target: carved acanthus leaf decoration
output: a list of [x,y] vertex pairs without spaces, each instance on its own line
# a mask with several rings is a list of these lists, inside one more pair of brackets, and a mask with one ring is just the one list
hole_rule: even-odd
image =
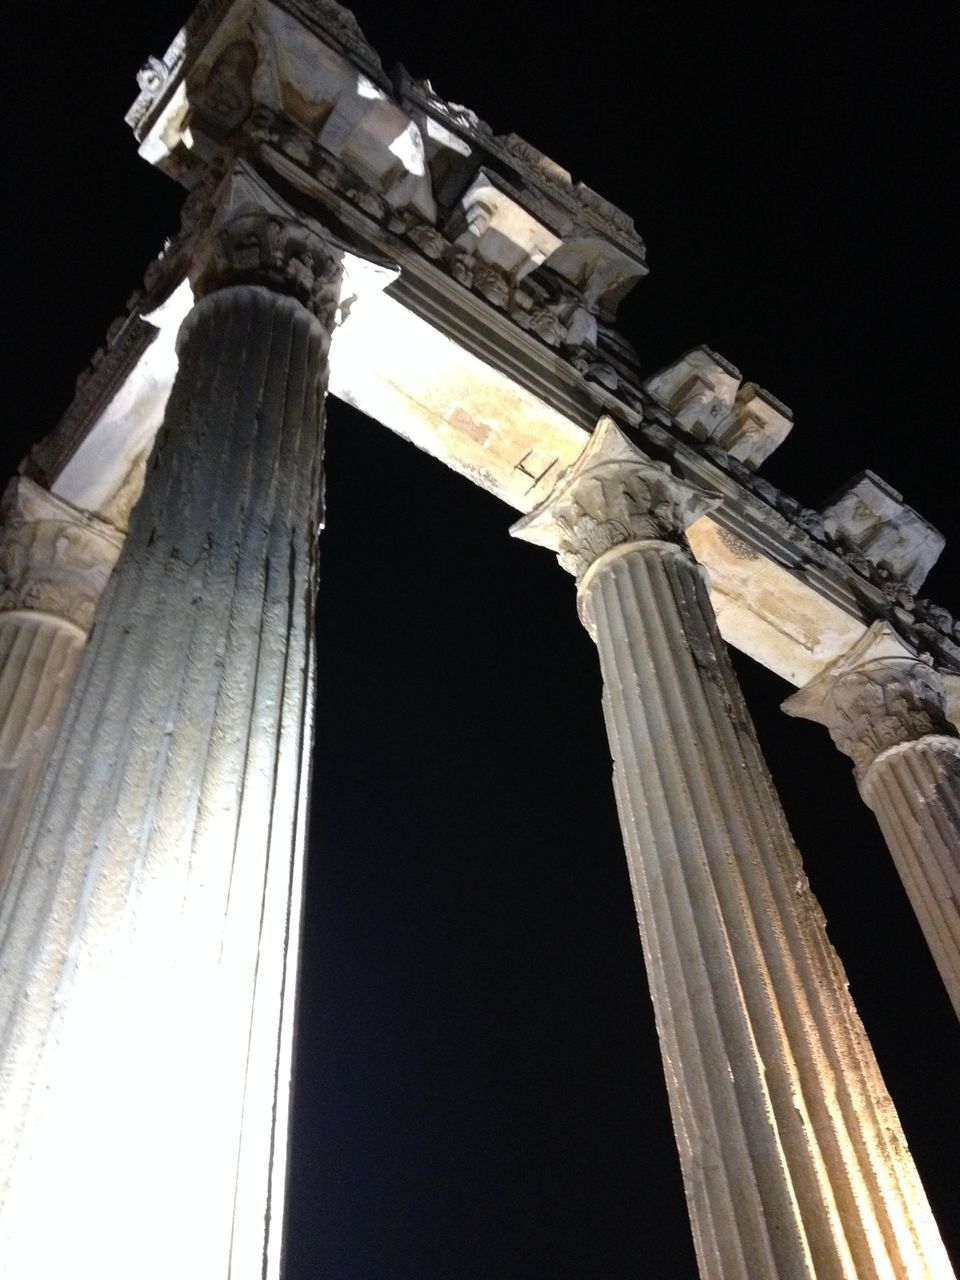
[[672,474],[666,465],[651,460],[632,444],[609,417],[601,418],[581,456],[561,479],[546,501],[510,529],[514,536],[556,550],[561,566],[580,579],[596,558],[620,545],[650,541],[669,542],[686,547],[685,529],[699,517],[719,504],[720,498]]
[[836,746],[853,761],[858,775],[862,776],[877,757],[890,748],[930,736],[957,736],[957,731],[946,717],[942,677],[931,665],[909,652],[886,622],[873,623],[858,644],[785,702],[782,707],[788,714],[824,724]]
[[328,332],[332,329],[339,296],[344,246],[281,202],[258,179],[248,167],[239,162],[213,198],[205,228],[197,233],[190,273],[199,296],[235,284],[258,284],[295,297],[314,313]]
[[13,479],[0,501],[0,613],[15,610],[34,611],[54,615],[86,631],[90,630],[97,604],[122,547],[123,536],[101,520],[66,503],[23,476]]

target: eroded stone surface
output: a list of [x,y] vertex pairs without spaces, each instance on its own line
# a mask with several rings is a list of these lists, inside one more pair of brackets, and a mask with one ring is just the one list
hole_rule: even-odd
[[718,505],[718,497],[673,475],[667,465],[651,461],[627,439],[610,418],[601,419],[576,463],[558,479],[548,502],[511,527],[514,537],[556,550],[561,566],[580,579],[598,557],[616,547],[656,539],[686,545],[684,530],[705,512]]
[[951,1269],[896,1117],[809,887],[714,621],[704,578],[681,537],[694,509],[683,482],[650,473],[648,460],[610,425],[601,424],[581,461],[537,510],[511,531],[556,550],[564,566],[581,573],[578,597],[582,619],[597,644],[604,681],[604,710],[614,767],[614,782],[701,1275],[726,1280],[861,1280],[895,1276],[948,1280]]
[[687,351],[682,358],[646,380],[643,388],[669,412],[677,424],[699,441],[713,443],[752,471],[785,440],[794,423],[790,410],[769,393],[752,382],[741,383],[740,372],[721,356],[704,346]]
[[904,503],[901,495],[873,472],[865,471],[849,482],[823,509],[824,526],[828,535],[864,556],[894,579],[915,590],[920,586],[939,557],[945,544],[943,536],[915,511]]
[[785,701],[782,708],[790,715],[814,720],[826,726],[835,745],[852,759],[859,775],[863,776],[879,755],[893,747],[931,735],[950,735],[956,733],[946,716],[943,685],[938,673],[909,649],[886,622],[876,622],[848,652],[828,666],[821,674]]
[[95,608],[122,547],[123,536],[109,524],[62,501],[25,477],[17,477],[10,483],[0,503],[0,622],[4,611],[38,611],[71,624],[85,633],[92,625]]

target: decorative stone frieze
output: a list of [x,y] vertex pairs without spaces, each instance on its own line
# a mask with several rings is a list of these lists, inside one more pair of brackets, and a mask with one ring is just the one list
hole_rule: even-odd
[[481,170],[461,199],[445,230],[449,239],[469,256],[501,272],[515,284],[541,263],[562,244],[562,240],[533,218],[503,191],[495,178]]
[[94,611],[122,547],[123,536],[109,524],[58,499],[25,476],[13,479],[0,501],[0,624],[4,613],[12,611],[41,613],[86,633],[92,626]]
[[887,623],[877,621],[868,630],[860,642],[782,705],[788,714],[824,723],[837,747],[853,760],[860,794],[876,816],[950,998],[960,1017],[960,734],[948,714],[948,700],[957,683],[911,653]]
[[[709,459],[719,490],[735,479],[737,510],[751,509],[751,543],[757,549],[786,540],[791,550],[773,552],[772,564],[801,567],[811,589],[858,620],[899,608],[898,623],[940,662],[960,671],[960,625],[944,609],[912,597],[919,571],[888,567],[903,557],[877,546],[866,555],[856,541],[824,532],[824,518],[751,473],[790,430],[790,410],[704,347],[641,384],[635,361],[623,362],[611,325],[619,299],[646,273],[645,250],[631,219],[517,134],[496,135],[469,107],[444,100],[427,80],[415,80],[401,66],[387,82],[369,45],[346,10],[257,0],[250,5],[204,5],[162,63],[165,86],[150,106],[130,116],[146,157],[190,185],[213,153],[226,165],[231,153],[252,154],[265,170],[281,164],[285,180],[315,197],[319,183],[336,209],[343,200],[370,222],[379,253],[392,241],[414,248],[428,270],[422,285],[436,298],[434,267],[496,311],[480,343],[488,352],[504,340],[502,316],[551,351],[546,361],[526,357],[522,370],[549,403],[559,380],[564,400],[586,408],[585,423],[607,410],[631,422],[641,414],[640,432],[662,457],[658,432],[665,418],[699,445],[698,468]],[[481,174],[496,175],[503,197],[562,242],[520,280],[498,262],[453,243],[444,230]],[[447,289],[439,313],[431,300],[431,317],[456,336],[476,328],[477,314]],[[207,101],[221,102],[209,142],[200,142]],[[249,95],[252,106],[233,133],[221,123],[235,118]],[[783,538],[769,530],[781,517],[790,524]],[[251,43],[257,52],[252,73],[243,50]],[[773,666],[788,676],[796,661]],[[681,462],[674,441],[664,451]],[[195,100],[199,114],[191,121],[188,109]]]
[[607,422],[587,448],[592,455],[559,482],[551,498],[511,530],[516,536],[551,547],[579,578],[578,603],[582,619],[597,644],[604,684],[604,710],[614,767],[614,782],[698,1259],[704,1280],[890,1280],[892,1276],[947,1280],[953,1275],[899,1125],[806,879],[716,625],[705,582],[678,530],[701,510],[702,494],[686,497],[683,482],[652,483],[647,459]]
[[31,451],[29,463],[32,474],[46,486],[50,485],[64,462],[81,444],[109,403],[132,375],[157,336],[157,329],[140,315],[136,309],[142,297],[138,294],[129,300],[133,309],[112,324],[113,337],[93,355],[90,367],[78,379],[76,394],[55,431],[38,442]]
[[873,472],[865,471],[854,478],[823,507],[824,526],[830,538],[866,558],[897,582],[901,582],[914,591],[920,586],[944,548],[944,537],[915,511],[904,503],[900,494]]
[[[223,11],[220,25],[199,25],[162,60],[153,59],[146,74],[147,87],[129,117],[146,157],[191,187],[207,165],[227,166],[234,156],[255,152],[269,165],[274,147],[302,171],[304,187],[319,180],[391,230],[405,235],[454,277],[553,345],[583,348],[583,335],[535,292],[511,305],[510,289],[542,262],[567,287],[587,316],[611,321],[618,301],[646,271],[643,246],[628,217],[516,134],[495,138],[471,111],[441,101],[425,82],[417,83],[400,70],[392,96],[351,15],[335,6],[298,3],[257,2]],[[466,240],[448,249],[427,229],[450,226],[445,241]],[[470,234],[484,216],[491,222],[487,235]]]
[[712,439],[714,443],[751,470],[755,470],[786,438],[793,426],[792,412],[767,391],[752,382],[745,382],[738,388],[731,413],[718,424]]
[[651,461],[630,443],[610,418],[601,418],[580,458],[558,481],[549,501],[513,526],[513,536],[556,550],[561,566],[580,579],[597,558],[619,547],[650,540],[686,546],[685,529],[699,516],[719,505],[719,497],[674,476],[666,465]]

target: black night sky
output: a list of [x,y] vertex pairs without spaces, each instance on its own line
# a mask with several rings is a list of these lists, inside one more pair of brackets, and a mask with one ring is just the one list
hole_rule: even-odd
[[[328,501],[319,614],[320,693],[290,1200],[288,1280],[688,1280],[696,1274],[635,920],[612,798],[595,651],[576,618],[572,583],[548,553],[508,538],[513,511],[336,402],[328,415]],[[865,466],[877,471],[948,536],[948,548],[923,592],[957,612],[957,298],[956,15],[948,0],[907,5],[699,5],[683,0],[554,5],[498,0],[467,6],[358,0],[357,17],[388,68],[399,60],[446,98],[469,104],[500,133],[515,130],[632,215],[648,245],[651,273],[621,309],[621,324],[650,372],[704,341],[793,407],[798,425],[764,474],[814,507]],[[35,2],[7,14],[5,164],[10,206],[5,240],[7,416],[0,442],[2,475],[59,419],[79,372],[177,220],[181,192],[140,160],[122,120],[143,58],[167,47],[189,3]],[[789,687],[745,659],[737,659],[746,694],[809,872],[954,1260],[960,1266],[960,1033],[873,819],[857,798],[849,766],[818,726],[785,718],[777,708]]]

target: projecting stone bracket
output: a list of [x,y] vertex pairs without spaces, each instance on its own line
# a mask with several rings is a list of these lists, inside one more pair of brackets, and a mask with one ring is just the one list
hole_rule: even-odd
[[793,425],[792,412],[768,392],[751,382],[741,382],[740,372],[721,356],[704,346],[687,351],[682,358],[646,380],[643,388],[672,415],[674,422],[699,441],[720,447],[750,470],[754,470],[783,442]]
[[911,592],[920,587],[946,545],[943,536],[919,514],[904,503],[901,495],[877,475],[868,470],[852,478],[822,509],[825,532],[833,541],[853,554],[861,556],[895,582],[903,583]]

